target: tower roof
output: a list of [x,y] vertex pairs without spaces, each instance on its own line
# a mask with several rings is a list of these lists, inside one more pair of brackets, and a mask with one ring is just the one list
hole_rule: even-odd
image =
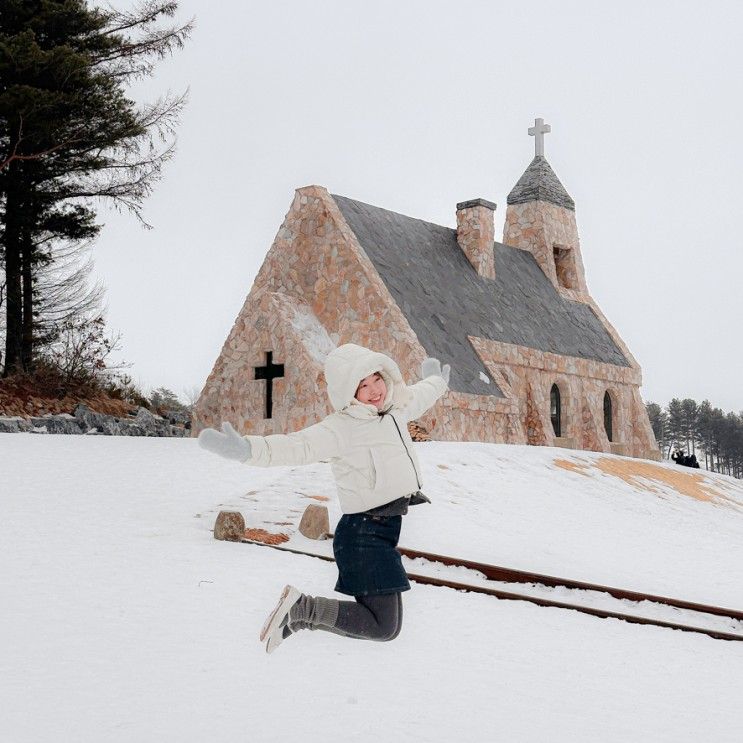
[[508,205],[524,203],[538,200],[551,203],[573,211],[575,210],[575,204],[543,155],[536,155],[517,183],[508,195],[507,200]]

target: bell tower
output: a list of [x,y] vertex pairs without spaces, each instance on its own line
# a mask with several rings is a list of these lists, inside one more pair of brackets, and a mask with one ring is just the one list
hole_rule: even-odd
[[575,204],[550,166],[544,155],[544,135],[552,129],[542,118],[536,118],[534,126],[528,129],[528,134],[535,137],[535,156],[508,196],[502,243],[531,251],[543,271],[560,293],[572,299],[586,301],[588,293],[575,216]]

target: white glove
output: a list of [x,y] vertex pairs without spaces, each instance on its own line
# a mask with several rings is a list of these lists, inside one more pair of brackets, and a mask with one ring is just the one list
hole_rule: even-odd
[[447,385],[449,384],[450,372],[450,365],[447,364],[442,367],[438,359],[429,357],[424,360],[421,365],[421,377],[424,379],[431,376],[438,376],[444,379]]
[[251,457],[252,449],[249,441],[235,431],[229,422],[223,422],[222,427],[222,432],[211,428],[206,428],[199,433],[198,442],[200,447],[226,458],[244,462]]

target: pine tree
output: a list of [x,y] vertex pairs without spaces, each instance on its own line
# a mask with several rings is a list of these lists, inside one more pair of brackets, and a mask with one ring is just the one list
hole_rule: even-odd
[[730,456],[730,474],[735,477],[741,477],[743,466],[743,418],[735,413],[729,413],[727,417],[729,418]]
[[6,350],[4,375],[30,368],[33,357],[34,273],[42,260],[37,247],[41,239],[89,239],[97,233],[91,199],[104,198],[140,217],[142,205],[174,151],[173,131],[186,96],[168,97],[139,109],[124,93],[127,82],[152,73],[157,60],[183,46],[193,24],[160,28],[160,22],[175,15],[178,3],[148,0],[129,12],[92,7],[84,0],[5,0],[0,7],[0,247],[5,266]]
[[725,413],[719,408],[712,408],[710,419],[711,441],[711,454],[712,458],[711,469],[718,471],[722,471],[722,458],[725,423]]
[[743,454],[743,422],[734,412],[730,412],[723,416],[721,423],[720,454],[722,461],[722,470],[728,474],[736,477],[740,475],[740,470],[741,458]]
[[695,453],[695,446],[697,435],[698,406],[695,400],[688,398],[681,401],[681,406],[683,421],[684,436],[686,441],[686,452]]
[[712,449],[712,406],[708,400],[704,400],[699,407],[697,421],[697,430],[698,440],[701,447],[705,454],[705,466],[708,470],[712,468],[710,456]]
[[653,402],[648,402],[645,406],[651,425],[654,434],[662,455],[665,456],[665,449],[668,444],[667,423],[668,416],[659,405]]
[[673,398],[669,403],[667,408],[668,424],[668,435],[673,444],[681,447],[682,443],[685,438],[685,426],[683,408],[680,400]]

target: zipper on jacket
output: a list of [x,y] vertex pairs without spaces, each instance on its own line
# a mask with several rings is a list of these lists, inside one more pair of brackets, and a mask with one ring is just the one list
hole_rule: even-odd
[[[396,420],[393,414],[389,412],[389,414],[392,419],[407,455],[413,467],[418,489],[420,490],[421,486],[420,479],[419,481],[418,473],[411,455],[406,444],[405,443]],[[380,423],[381,419],[388,413],[380,413]]]

